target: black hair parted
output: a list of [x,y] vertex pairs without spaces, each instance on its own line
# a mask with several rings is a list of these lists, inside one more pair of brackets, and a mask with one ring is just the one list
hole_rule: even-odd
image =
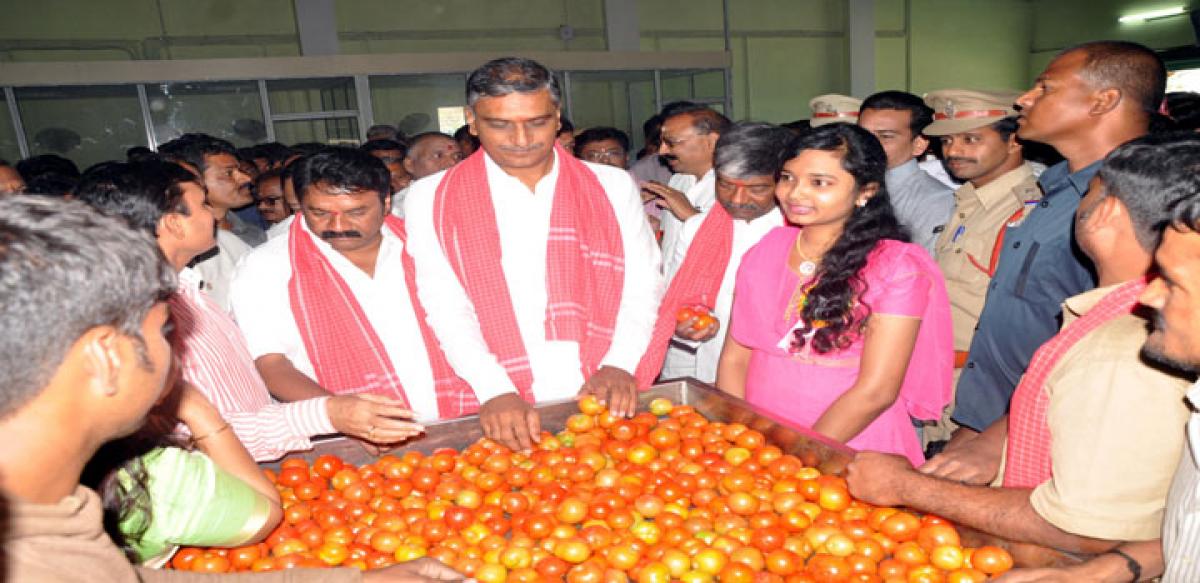
[[934,111],[920,97],[907,92],[895,90],[889,90],[876,93],[866,98],[860,106],[860,113],[869,110],[897,110],[910,112],[910,130],[914,138],[921,134],[927,126],[932,123]]
[[358,192],[369,191],[378,193],[381,201],[385,201],[391,194],[390,173],[382,161],[368,153],[355,148],[341,147],[327,147],[317,152],[306,156],[293,163],[291,171],[294,188],[298,199],[302,202],[309,187],[320,184],[350,192]]
[[613,140],[617,142],[624,151],[628,154],[630,146],[629,136],[623,131],[613,127],[601,126],[586,129],[575,136],[574,149],[574,155],[581,158],[583,147],[590,143],[608,140]]
[[855,207],[843,227],[842,233],[826,253],[814,277],[816,281],[807,292],[806,302],[801,312],[802,326],[793,333],[798,347],[810,342],[814,351],[822,354],[844,349],[860,334],[872,308],[859,300],[867,287],[861,275],[870,254],[882,240],[888,239],[909,242],[909,234],[896,218],[884,181],[887,161],[885,152],[876,138],[866,130],[853,124],[837,123],[817,127],[793,139],[785,159],[793,159],[806,150],[818,150],[835,153],[841,157],[841,167],[854,177],[856,190],[876,186],[876,192],[863,207]]
[[237,151],[231,143],[225,140],[201,133],[187,133],[158,147],[159,154],[172,161],[180,161],[188,164],[195,168],[202,174],[207,167],[206,157],[225,154],[237,157]]
[[1098,173],[1099,180],[1103,183],[1105,195],[1119,199],[1128,213],[1139,245],[1150,254],[1159,244],[1164,226],[1171,223],[1192,225],[1180,211],[1200,195],[1200,135],[1189,131],[1178,131],[1172,133],[1150,134],[1123,144],[1108,155],[1103,162]]
[[76,198],[109,215],[123,219],[133,228],[155,236],[158,224],[164,214],[173,213],[187,216],[190,211],[183,202],[183,183],[192,182],[200,186],[199,178],[179,165],[158,159],[147,159],[139,162],[107,162],[96,164],[85,171],[73,194]]

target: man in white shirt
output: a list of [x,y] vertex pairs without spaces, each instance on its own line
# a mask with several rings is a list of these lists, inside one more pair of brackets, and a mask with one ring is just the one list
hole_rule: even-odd
[[[345,148],[330,148],[296,161],[291,170],[302,210],[287,233],[267,242],[240,262],[231,288],[234,312],[256,366],[272,394],[281,401],[294,401],[338,394],[357,394],[369,400],[403,406],[424,421],[441,417],[442,404],[434,390],[433,374],[441,353],[427,354],[423,323],[412,301],[405,262],[403,222],[389,216],[391,178],[384,164],[366,152]],[[378,432],[391,432],[397,417],[375,413],[366,414],[367,440],[378,441]]]
[[[759,241],[770,230],[785,223],[777,206],[774,191],[782,154],[792,134],[789,130],[765,123],[740,122],[731,126],[718,140],[715,152],[715,188],[717,201],[728,218],[720,218],[732,223],[731,251],[720,280],[708,283],[716,289],[705,308],[711,312],[717,322],[697,329],[694,321],[680,322],[670,343],[662,373],[663,378],[693,377],[707,383],[714,382],[725,335],[723,329],[731,310],[735,279],[742,255]],[[717,210],[715,205],[711,211],[695,215],[684,222],[673,256],[667,258],[667,277],[695,277],[680,269],[691,261],[707,262],[717,260],[706,252],[709,242],[695,241],[704,224]],[[659,314],[674,321],[675,313],[663,314]]]
[[687,103],[664,110],[664,120],[661,130],[662,139],[659,153],[675,173],[667,186],[653,181],[642,184],[643,192],[655,198],[655,203],[667,211],[661,218],[663,257],[670,258],[675,252],[683,222],[697,214],[707,211],[715,202],[713,155],[719,135],[731,124],[725,116],[703,105]]
[[199,174],[207,192],[207,198],[218,224],[217,245],[210,251],[197,257],[192,266],[199,272],[202,278],[201,288],[224,310],[229,311],[229,286],[237,262],[253,248],[266,240],[265,233],[258,227],[242,221],[233,210],[253,203],[252,179],[240,169],[235,149],[229,142],[203,134],[186,134],[159,147],[159,152],[169,160],[180,163]]
[[661,256],[644,215],[638,190],[629,174],[617,168],[581,162],[554,144],[559,125],[560,88],[546,67],[525,58],[491,60],[468,78],[466,118],[482,149],[451,169],[413,183],[405,203],[419,294],[428,311],[428,320],[455,372],[470,385],[481,406],[480,415],[485,434],[515,449],[529,449],[540,434],[540,420],[530,403],[594,393],[617,414],[632,414],[640,380],[631,375],[645,351],[662,291]]

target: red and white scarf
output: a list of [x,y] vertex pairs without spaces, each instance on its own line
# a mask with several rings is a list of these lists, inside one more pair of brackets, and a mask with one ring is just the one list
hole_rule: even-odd
[[700,304],[711,310],[715,305],[717,296],[732,254],[734,228],[733,219],[721,204],[715,204],[710,209],[688,249],[684,261],[672,279],[661,303],[647,352],[639,364],[636,374],[640,388],[649,386],[661,370],[671,338],[676,328],[676,314],[682,307]]
[[[301,225],[303,217],[297,215],[289,232],[289,256],[293,274],[288,286],[291,309],[320,386],[335,394],[375,393],[410,403],[386,350],[352,291]],[[407,291],[419,326],[435,381],[439,418],[455,418],[478,411],[479,403],[468,385],[456,375],[445,358],[436,338],[426,323],[426,315],[417,295],[413,261],[407,250],[406,231],[402,220],[388,215],[384,223],[405,245],[402,260]]]
[[1052,450],[1052,434],[1046,418],[1050,399],[1045,389],[1045,381],[1057,364],[1073,346],[1099,327],[1119,317],[1133,313],[1138,304],[1137,299],[1147,285],[1145,277],[1122,285],[1107,294],[1093,307],[1040,347],[1035,353],[1012,398],[1008,422],[1008,437],[1003,486],[1015,488],[1033,488],[1049,480],[1053,475]]
[[[559,164],[550,221],[546,260],[546,282],[528,282],[532,285],[546,285],[545,335],[548,340],[579,342],[583,377],[588,378],[598,369],[611,344],[624,286],[624,252],[620,229],[606,192],[593,172],[556,144],[554,150]],[[433,212],[434,228],[447,259],[473,305],[484,339],[524,399],[533,403],[531,368],[503,271],[500,238],[487,173],[483,149],[448,170],[437,188]],[[523,226],[508,224],[507,228],[519,229]]]

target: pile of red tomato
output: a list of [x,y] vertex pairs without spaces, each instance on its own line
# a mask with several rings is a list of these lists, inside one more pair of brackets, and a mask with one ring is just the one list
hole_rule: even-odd
[[366,570],[426,556],[433,557],[484,583],[509,581],[745,583],[858,581],[975,583],[1012,568],[1012,556],[998,547],[962,548],[957,530],[939,517],[868,505],[852,499],[842,478],[821,473],[766,442],[763,435],[741,424],[710,422],[691,408],[659,399],[631,420],[619,419],[589,396],[559,435],[544,434],[537,449],[526,456],[485,438],[465,449],[383,456],[373,463],[355,469],[333,456],[320,456],[310,465],[302,459],[287,459],[273,478],[283,497],[285,520],[263,543],[234,549],[183,548],[170,563],[178,570],[257,571],[302,567],[347,566]]

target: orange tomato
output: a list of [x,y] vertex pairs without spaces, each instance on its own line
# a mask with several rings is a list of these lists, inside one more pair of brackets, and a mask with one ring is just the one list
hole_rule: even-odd
[[987,575],[999,575],[1013,568],[1013,559],[1009,552],[1001,548],[994,546],[983,546],[975,550],[971,555],[970,566]]

